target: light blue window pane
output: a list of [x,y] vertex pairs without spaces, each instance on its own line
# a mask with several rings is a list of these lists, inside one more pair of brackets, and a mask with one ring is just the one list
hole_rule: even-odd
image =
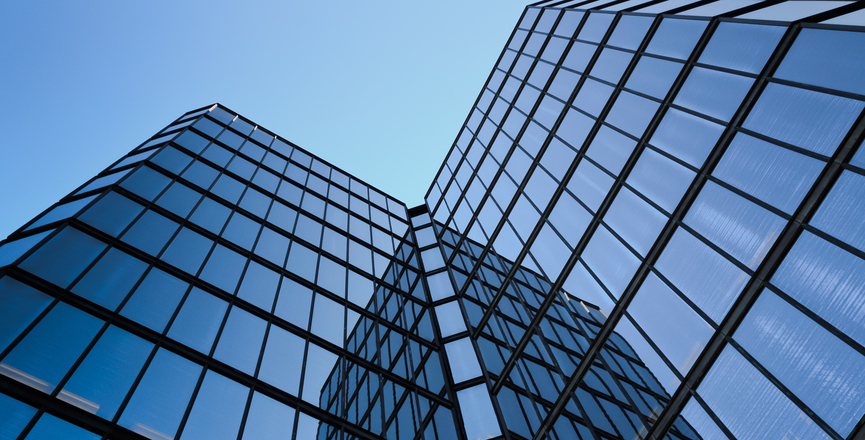
[[183,227],[168,247],[161,257],[162,260],[171,264],[190,274],[196,274],[210,249],[213,244],[211,240],[189,229]]
[[671,57],[684,60],[688,58],[709,21],[665,18],[655,32],[646,50],[649,53]]
[[314,282],[318,257],[317,253],[313,250],[294,241],[290,251],[285,268],[295,274],[311,282]]
[[491,438],[496,437],[501,435],[501,430],[487,390],[484,384],[458,391],[457,396],[459,403],[462,408],[471,408],[471,416],[463,418],[465,428],[468,438],[472,439]]
[[298,440],[303,438],[310,439],[318,438],[317,437],[320,427],[326,428],[328,426],[319,420],[303,413],[299,413],[298,418],[296,439]]
[[159,333],[163,331],[188,287],[187,283],[159,269],[153,268],[147,275],[121,310],[121,314]]
[[283,266],[288,252],[290,242],[289,238],[267,227],[262,228],[260,237],[256,245],[254,252],[258,255],[279,266]]
[[71,440],[97,440],[102,437],[47,413],[46,413],[40,417],[38,421],[25,438],[27,440],[54,440],[58,439]]
[[611,311],[615,304],[609,296],[587,270],[582,262],[578,262],[571,271],[564,283],[563,288],[568,296],[590,303],[602,310]]
[[801,202],[825,165],[823,162],[744,134],[738,133],[729,146],[713,172],[713,175],[791,215]]
[[786,223],[782,218],[712,182],[707,182],[685,217],[685,223],[702,235],[751,269],[756,269],[780,234]]
[[145,166],[138,169],[122,182],[120,186],[140,196],[149,201],[151,201],[164,190],[171,181],[168,177],[148,167]]
[[214,359],[221,361],[237,369],[250,375],[254,375],[261,349],[267,324],[265,321],[237,307],[233,307],[230,312],[228,318],[220,336],[214,355]]
[[865,299],[865,261],[806,231],[801,235],[772,278],[771,282],[806,307],[861,344],[865,345],[865,308],[861,307]]
[[[618,175],[621,171],[623,167],[636,145],[635,141],[620,133],[606,126],[602,126],[595,137],[587,151],[587,155],[613,174]],[[592,204],[587,203],[591,208]],[[607,179],[600,178],[602,181]],[[583,166],[582,162],[579,167]]]
[[[679,379],[655,349],[637,329],[633,323],[633,318],[628,317],[620,320],[615,329],[614,335],[618,335],[627,342],[628,346],[634,351],[638,358],[651,373],[657,381],[657,383],[649,377],[650,385],[654,391],[665,391],[671,395],[681,383]],[[638,383],[644,379],[638,377],[631,380],[637,379]],[[633,375],[628,368],[628,374]],[[594,416],[591,421],[597,421]],[[606,424],[605,420],[601,421]]]
[[202,194],[180,183],[175,182],[157,199],[156,204],[168,210],[182,218],[186,218],[203,195]]
[[131,172],[132,168],[126,170],[107,175],[96,179],[74,194],[76,195],[90,191],[98,188],[102,188],[113,184]]
[[242,247],[247,250],[252,250],[254,244],[260,230],[261,226],[258,221],[252,219],[236,211],[229,221],[222,235],[226,239]]
[[193,288],[190,292],[169,331],[168,336],[204,354],[209,354],[215,338],[221,324],[227,308],[226,302],[197,288]]
[[426,271],[432,271],[444,267],[444,262],[442,257],[441,252],[438,248],[433,248],[421,252],[421,257]]
[[651,144],[697,168],[702,166],[707,156],[712,150],[723,132],[724,127],[699,117],[674,109],[669,109],[650,140]]
[[202,370],[201,366],[164,349],[159,349],[146,371],[141,381],[136,388],[132,397],[119,420],[118,424],[144,436],[156,440],[170,439],[174,438]]
[[562,63],[564,67],[574,70],[578,72],[583,72],[597,48],[597,46],[592,44],[574,41],[565,58]]
[[865,177],[849,171],[844,171],[810,222],[814,226],[861,250],[865,250],[865,228],[863,224],[865,220]]
[[3,244],[0,248],[0,267],[8,265],[15,262],[17,260],[25,253],[31,249],[52,231],[54,230],[48,230],[25,238]]
[[565,264],[571,255],[571,251],[549,225],[545,223],[539,233],[531,247],[531,253],[549,280],[556,280],[559,276]]
[[803,29],[790,49],[776,72],[775,77],[828,88],[860,94],[865,94],[865,84],[861,80],[865,75],[865,58],[861,57],[861,48],[865,46],[865,34],[859,32],[817,29]]
[[592,12],[586,20],[577,37],[578,39],[595,42],[600,42],[603,37],[606,33],[615,15],[614,14],[604,13]]
[[663,251],[655,266],[666,278],[712,319],[719,324],[748,280],[748,276],[731,262],[683,229],[677,229]]
[[320,401],[322,397],[322,389],[327,380],[333,372],[339,359],[337,355],[314,344],[309,343],[308,346],[302,390],[302,399],[307,402],[324,408],[326,402],[320,405]]
[[147,210],[122,237],[123,241],[151,255],[157,255],[171,238],[180,225],[153,211]]
[[741,355],[728,345],[716,361],[698,389],[699,394],[713,411],[738,440],[762,440],[770,438],[790,438],[827,440],[831,438],[817,426],[807,415],[785,396]]
[[743,127],[802,148],[828,156],[832,156],[865,105],[860,101],[769,82],[743,125]]
[[454,295],[454,291],[447,271],[439,273],[427,277],[427,282],[429,286],[432,299],[436,301],[450,297]]
[[482,375],[480,366],[470,338],[464,338],[444,344],[450,366],[450,373],[455,383],[460,383]]
[[636,137],[641,137],[659,108],[660,104],[656,102],[634,94],[629,92],[621,92],[606,118],[606,122]]
[[93,195],[88,197],[57,206],[49,211],[38,220],[28,227],[27,230],[31,229],[73,216],[75,214],[94,199],[97,195]]
[[291,440],[296,410],[280,403],[273,399],[259,393],[255,391],[252,398],[248,415],[244,427],[242,440],[272,439],[277,440]]
[[59,394],[58,398],[86,411],[93,413],[108,420],[112,419],[151,352],[154,345],[146,341],[116,327],[110,326],[74,373],[72,377]]
[[211,144],[207,149],[201,156],[213,162],[218,166],[223,167],[234,157],[234,153],[220,146],[215,144]]
[[774,50],[786,30],[786,27],[726,22],[721,22],[718,26],[700,57],[698,62],[756,74],[760,72]]
[[579,240],[585,232],[592,218],[591,214],[568,193],[564,191],[554,206],[549,217],[549,221],[572,248],[576,246]]
[[115,237],[128,226],[137,215],[143,210],[142,206],[117,193],[112,191],[107,194],[94,205],[78,217],[79,219],[92,226]]
[[304,339],[275,326],[270,327],[260,370],[258,374],[258,378],[284,391],[296,396],[298,395],[303,363],[303,358],[305,343]]
[[8,396],[0,393],[0,440],[16,440],[21,432],[29,422],[37,410],[34,408]]
[[602,282],[617,299],[621,296],[639,266],[639,259],[630,251],[604,227],[599,227],[588,244],[581,257]]
[[58,303],[24,338],[0,363],[0,373],[24,384],[46,393],[51,393],[94,337],[104,322],[64,303]]
[[[293,231],[297,215],[297,212],[293,209],[281,203],[273,203],[267,218],[268,222],[276,226],[289,233]],[[335,210],[331,208],[332,209],[328,209],[328,213]]]
[[627,183],[668,212],[673,212],[695,176],[694,172],[688,169],[651,149],[645,149],[627,178]]
[[[348,288],[347,299],[359,307],[366,308],[369,304],[375,288],[373,281],[363,276],[356,272],[349,270],[348,281]],[[416,288],[419,295],[423,297],[421,285]]]
[[655,344],[683,376],[688,372],[714,333],[714,329],[654,274],[650,274],[644,281],[629,307],[628,311]]
[[72,228],[67,227],[62,230],[50,240],[20,264],[20,267],[46,280],[62,287],[66,287],[105,249],[106,245],[100,241],[84,233]]
[[610,86],[591,79],[586,79],[574,100],[573,105],[591,115],[598,117],[609,99],[614,89]]
[[236,204],[244,190],[245,185],[239,181],[223,173],[218,179],[211,189],[211,192],[231,203]]
[[679,105],[712,117],[725,121],[729,121],[737,110],[753,83],[754,79],[699,67],[695,67],[691,72],[674,100],[674,104]]
[[335,294],[340,297],[345,297],[346,287],[346,267],[339,263],[327,257],[323,257],[319,259],[318,280],[317,285]]
[[565,11],[554,31],[554,34],[570,38],[573,34],[578,26],[583,16],[583,11],[565,10]]
[[29,286],[9,277],[1,277],[0,282],[0,304],[4,304],[0,311],[0,353],[52,302],[53,298]]
[[[857,166],[861,168],[865,168],[865,148],[862,148],[860,144],[860,148],[857,151],[853,158],[850,160],[850,164]],[[0,266],[3,265],[1,257],[0,259]]]
[[345,306],[334,301],[320,294],[316,294],[315,300],[313,306],[313,318],[311,331],[318,336],[338,346],[343,347]]
[[618,83],[634,54],[610,48],[604,48],[589,73],[594,77],[616,84]]
[[680,414],[700,436],[704,440],[729,440],[728,438],[703,408],[696,400],[690,399]]
[[653,21],[653,17],[628,15],[623,15],[618,22],[614,31],[606,44],[619,47],[632,50],[637,50]]
[[200,278],[229,293],[233,294],[238,283],[242,272],[247,261],[247,258],[226,247],[221,244],[217,244],[210,255],[201,273]]
[[604,222],[615,231],[642,256],[646,255],[667,221],[667,217],[640,198],[630,190],[622,187],[604,217]]
[[442,337],[447,337],[462,332],[466,331],[466,326],[458,301],[452,301],[435,307],[436,315],[440,332]]
[[280,288],[279,295],[274,313],[279,317],[305,330],[309,328],[312,297],[312,290],[288,278],[284,277]]
[[237,438],[240,426],[249,392],[248,388],[240,384],[208,370],[197,394],[188,418],[181,435],[180,439],[216,439],[233,440]]
[[266,311],[271,311],[279,282],[280,277],[278,273],[261,265],[254,261],[250,261],[243,279],[238,290],[238,297],[245,300]]
[[113,247],[106,253],[101,258],[73,288],[72,292],[112,310],[116,309],[142,275],[149,265]]
[[845,437],[849,434],[865,411],[865,358],[856,351],[770,291],[764,290],[733,336],[763,366],[840,434]]
[[638,92],[644,93],[659,99],[664,99],[668,93],[673,83],[681,71],[683,64],[677,62],[646,56],[642,56],[626,83],[626,87]]

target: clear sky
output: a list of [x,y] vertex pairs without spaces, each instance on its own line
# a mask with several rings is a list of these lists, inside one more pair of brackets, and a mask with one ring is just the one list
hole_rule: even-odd
[[185,112],[217,101],[412,206],[420,203],[528,0],[323,2],[275,1],[91,1],[76,2],[56,1],[11,1],[0,4],[0,223],[0,240]]

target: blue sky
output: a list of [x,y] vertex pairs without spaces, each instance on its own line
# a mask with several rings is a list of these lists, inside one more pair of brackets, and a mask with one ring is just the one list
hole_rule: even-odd
[[419,204],[486,79],[527,1],[454,1],[296,2],[160,1],[140,2],[103,0],[83,2],[5,2],[0,5],[0,183],[0,240],[186,111],[217,101],[407,203],[410,207]]

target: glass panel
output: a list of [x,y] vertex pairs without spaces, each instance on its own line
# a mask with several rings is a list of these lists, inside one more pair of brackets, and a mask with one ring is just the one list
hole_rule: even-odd
[[865,44],[865,37],[864,33],[821,29],[803,29],[774,75],[779,78],[865,95],[865,84],[861,80],[865,75],[865,58],[856,55]]
[[54,230],[49,230],[26,237],[22,239],[4,243],[0,248],[0,267],[8,265],[13,263],[21,257],[25,253],[29,251],[44,238],[50,234]]
[[257,440],[261,439],[290,440],[293,429],[296,410],[259,393],[254,392],[244,428],[242,440]]
[[204,354],[209,354],[215,337],[220,327],[227,308],[226,302],[197,288],[193,288],[184,302],[182,307],[169,332],[168,336]]
[[639,259],[608,231],[606,227],[601,226],[596,231],[582,254],[583,259],[606,287],[610,290],[614,297],[619,298],[624,291],[639,266]]
[[242,272],[246,263],[247,258],[228,248],[220,244],[217,244],[210,255],[201,273],[200,278],[229,293],[233,294],[238,283]]
[[231,310],[221,334],[214,354],[214,358],[250,375],[254,375],[257,366],[267,324],[265,321],[235,306]]
[[625,86],[638,92],[644,93],[659,99],[664,99],[671,87],[673,83],[681,71],[683,64],[677,62],[646,56],[642,56],[628,80]]
[[138,322],[159,333],[163,331],[186,291],[188,284],[159,269],[153,268],[147,275],[129,300],[121,310],[121,315],[125,316]]
[[789,252],[771,280],[773,284],[777,286],[807,308],[823,318],[861,344],[865,345],[865,309],[861,306],[865,301],[865,261],[806,231],[801,236]]
[[0,363],[0,374],[47,393],[52,392],[57,385],[88,345],[102,326],[104,322],[64,303],[58,303],[24,338]]
[[338,346],[343,347],[345,306],[334,301],[320,294],[316,294],[313,306],[313,315],[311,331],[316,335]]
[[52,302],[53,298],[31,287],[9,277],[1,277],[0,282],[0,304],[4,304],[0,311],[0,353]]
[[583,160],[579,165],[567,186],[591,211],[597,211],[610,189],[614,181],[614,179],[605,173],[599,168],[593,164]]
[[699,67],[695,67],[691,72],[674,100],[674,104],[685,107],[724,121],[730,120],[742,102],[754,81],[754,79]]
[[613,33],[606,44],[632,50],[637,50],[653,21],[653,17],[624,15],[620,18]]
[[750,194],[790,214],[797,208],[818,176],[825,164],[819,160],[802,155],[738,132],[713,172],[713,175]]
[[773,26],[726,22],[720,22],[709,42],[699,58],[699,62],[756,74],[760,72],[784,34],[786,28],[781,26]]
[[275,326],[271,326],[268,335],[260,370],[258,374],[258,378],[280,389],[293,395],[298,395],[303,363],[303,352],[305,345],[304,339]]
[[40,417],[38,421],[25,438],[27,440],[53,440],[57,439],[72,440],[99,440],[100,436],[46,413]]
[[651,53],[671,57],[684,60],[688,58],[708,23],[708,21],[665,18],[655,32],[650,43],[645,51]]
[[127,227],[132,221],[143,210],[142,206],[113,191],[108,193],[94,205],[85,212],[79,216],[80,220],[110,235],[115,237]]
[[865,217],[865,176],[848,171],[844,171],[813,217],[810,224],[828,233],[861,250],[865,250],[865,228],[861,228],[862,222]]
[[200,389],[197,394],[187,421],[181,435],[181,439],[215,439],[236,440],[250,389],[240,384],[211,371],[207,371]]
[[146,371],[118,422],[122,426],[151,439],[158,440],[173,439],[175,435],[200,375],[202,367],[164,349],[159,349]]
[[62,287],[69,285],[106,247],[104,243],[84,233],[72,228],[67,227],[62,230],[50,240],[20,264],[20,267],[46,280]]
[[752,269],[756,269],[786,224],[785,220],[770,212],[712,182],[707,182],[685,217],[685,223],[740,261]]
[[865,410],[865,383],[862,379],[862,373],[865,369],[865,357],[771,292],[764,290],[734,334],[734,338],[764,367],[802,400],[810,408],[840,434],[845,437],[852,431]]
[[319,404],[322,393],[322,389],[325,382],[331,374],[336,366],[339,357],[336,355],[314,344],[308,344],[307,357],[305,365],[305,370],[302,395],[303,400],[317,406],[326,407],[326,402]]
[[121,302],[141,277],[149,265],[113,247],[106,253],[102,257],[72,289],[72,292],[112,310],[116,309]]
[[620,133],[606,126],[602,126],[598,132],[586,154],[614,175],[618,175],[621,171],[623,167],[636,145],[635,141]]
[[304,330],[309,329],[312,294],[312,290],[291,279],[283,277],[276,306],[274,311],[275,315],[282,318]]
[[59,394],[58,398],[86,411],[96,414],[111,421],[147,359],[153,348],[152,344],[114,326],[110,326],[74,373],[72,377]]
[[450,372],[455,384],[459,383],[482,375],[481,368],[477,360],[477,356],[470,338],[464,338],[452,342],[446,343],[445,348],[447,354],[450,367]]
[[447,337],[461,332],[466,331],[466,327],[458,301],[453,301],[435,307],[436,315],[440,332],[442,337]]
[[459,403],[462,408],[472,408],[471,416],[463,418],[466,431],[468,438],[472,439],[491,438],[499,436],[502,434],[490,397],[485,385],[480,385],[458,391],[457,396]]
[[659,103],[628,92],[623,91],[618,97],[606,118],[606,122],[621,129],[635,137],[642,137],[643,134],[659,108]]
[[740,354],[728,345],[721,354],[699,387],[698,392],[729,430],[740,440],[758,440],[781,437],[826,440],[831,439],[813,421],[761,374]]
[[148,210],[136,222],[122,237],[123,241],[151,255],[157,255],[171,238],[179,226],[176,222],[170,220],[163,216],[152,211]]
[[802,148],[830,157],[836,150],[865,105],[860,101],[787,86],[769,82],[743,125],[743,127]]
[[32,407],[3,394],[0,394],[0,439],[5,440],[13,440],[17,439],[22,430],[25,428],[37,410]]
[[57,206],[52,209],[44,215],[37,221],[30,225],[26,230],[28,230],[60,220],[68,218],[72,216],[94,199],[97,195],[93,195],[88,197]]
[[723,132],[724,127],[701,118],[675,109],[669,109],[650,140],[651,144],[695,167],[701,167],[708,155],[712,150]]
[[730,440],[703,408],[696,400],[692,398],[688,402],[680,414],[700,436],[704,440]]
[[152,169],[145,166],[138,169],[122,182],[120,186],[136,194],[151,202],[171,181],[168,177]]
[[651,149],[645,149],[627,178],[627,183],[668,212],[673,212],[695,177],[695,173]]
[[627,188],[622,188],[604,216],[604,222],[620,235],[623,239],[641,255],[645,256],[657,238],[667,221],[666,217]]
[[196,274],[210,249],[213,244],[211,240],[189,229],[183,227],[161,257],[162,260],[171,264],[190,274]]
[[245,300],[262,309],[269,312],[272,308],[280,277],[278,273],[263,266],[257,262],[251,261],[248,266],[242,282],[238,290],[238,297]]

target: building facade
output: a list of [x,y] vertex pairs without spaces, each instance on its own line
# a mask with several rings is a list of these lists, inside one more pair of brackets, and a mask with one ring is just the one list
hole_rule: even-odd
[[544,1],[526,8],[421,206],[411,208],[218,104],[189,112],[0,243],[0,439],[557,439],[858,439],[865,435],[865,152],[860,147],[865,129],[865,5],[848,1]]

